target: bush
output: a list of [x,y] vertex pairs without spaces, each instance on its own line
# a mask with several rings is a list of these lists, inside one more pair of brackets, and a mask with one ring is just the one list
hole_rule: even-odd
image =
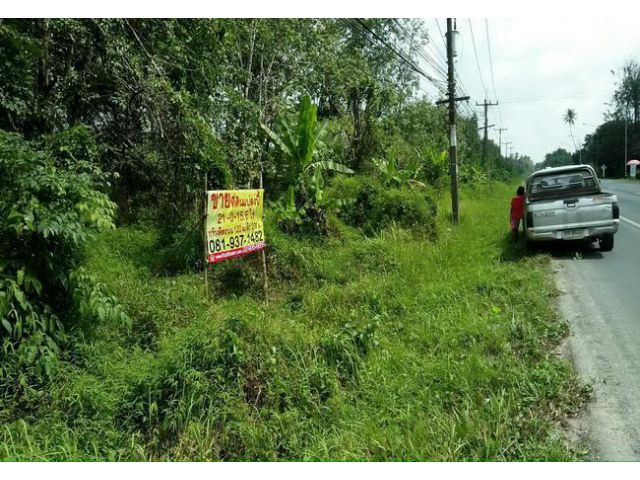
[[[101,171],[87,161],[75,158],[72,152],[87,151],[92,148],[89,136],[71,134],[49,139],[54,148],[46,153],[37,150],[20,136],[0,131],[0,272],[0,390],[5,395],[27,390],[53,375],[56,367],[60,347],[67,339],[64,327],[70,317],[79,312],[86,315],[91,313],[100,318],[114,316],[121,320],[124,316],[100,285],[92,284],[92,279],[82,272],[76,272],[82,247],[89,241],[93,230],[113,227],[114,204],[97,187],[105,179]],[[65,147],[66,140],[72,140],[74,145]],[[56,155],[61,152],[68,154],[62,159]]]
[[432,196],[426,188],[412,188],[408,187],[392,188],[386,188],[369,178],[360,177],[349,179],[335,179],[332,192],[338,205],[340,217],[347,223],[362,230],[367,235],[378,233],[394,224],[402,228],[410,229],[421,233],[428,237],[434,237],[436,233],[437,206]]
[[473,185],[486,184],[488,181],[488,177],[485,171],[481,168],[477,166],[465,164],[461,164],[459,171],[459,180],[460,184],[468,184]]

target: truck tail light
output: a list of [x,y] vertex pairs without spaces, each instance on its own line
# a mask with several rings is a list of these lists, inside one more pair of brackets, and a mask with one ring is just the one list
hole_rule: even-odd
[[613,203],[612,208],[613,215],[613,219],[619,219],[619,207],[617,203]]
[[532,228],[533,226],[533,216],[532,212],[527,212],[526,220],[526,224],[527,228]]

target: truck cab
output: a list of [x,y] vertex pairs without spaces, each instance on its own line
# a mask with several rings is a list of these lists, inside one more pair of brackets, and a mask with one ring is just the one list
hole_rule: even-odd
[[560,240],[585,240],[593,242],[598,241],[602,251],[612,251],[614,244],[614,234],[618,231],[619,221],[619,210],[616,196],[610,193],[602,192],[600,183],[593,168],[588,165],[573,165],[553,168],[547,168],[535,172],[527,178],[525,190],[525,234],[527,243]]

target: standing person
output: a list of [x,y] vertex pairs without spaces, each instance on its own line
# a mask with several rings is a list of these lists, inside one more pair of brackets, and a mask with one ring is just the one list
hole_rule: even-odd
[[524,216],[525,190],[523,186],[519,186],[516,193],[516,196],[512,198],[511,203],[510,219],[511,221],[512,238],[515,243],[518,238],[519,225]]

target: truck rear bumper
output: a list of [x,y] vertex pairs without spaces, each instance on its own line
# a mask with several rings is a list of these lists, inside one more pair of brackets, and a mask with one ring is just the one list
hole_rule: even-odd
[[530,241],[543,241],[566,240],[580,240],[600,237],[605,234],[614,233],[618,232],[619,220],[615,219],[611,224],[587,227],[582,227],[567,229],[550,229],[547,227],[537,228],[528,228],[526,231],[526,238]]

